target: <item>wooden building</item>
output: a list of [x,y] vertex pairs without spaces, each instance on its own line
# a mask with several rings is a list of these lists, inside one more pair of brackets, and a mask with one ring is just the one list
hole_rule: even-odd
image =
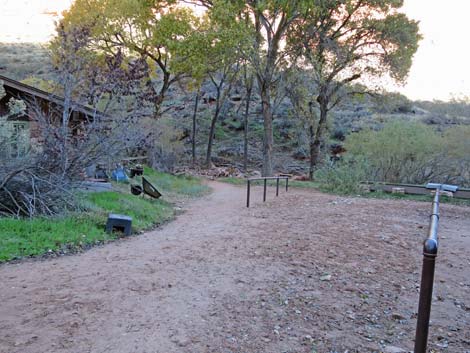
[[[39,89],[4,76],[0,75],[0,142],[3,141],[0,155],[8,157],[20,157],[24,155],[32,149],[40,149],[42,136],[41,129],[38,118],[38,114],[48,118],[51,122],[60,126],[64,107],[64,98]],[[84,126],[95,119],[100,114],[93,109],[76,103],[72,103],[70,109],[69,130],[72,135],[81,135],[84,131]],[[24,113],[11,114],[9,106],[15,99],[24,102],[25,108]]]

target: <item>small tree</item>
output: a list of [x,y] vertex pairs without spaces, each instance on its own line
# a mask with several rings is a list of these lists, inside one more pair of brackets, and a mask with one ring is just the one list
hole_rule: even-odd
[[[23,216],[50,215],[63,212],[71,208],[77,208],[72,191],[82,181],[85,168],[98,162],[112,164],[119,161],[129,148],[139,148],[145,136],[140,130],[135,128],[140,112],[135,105],[136,98],[129,106],[125,99],[119,99],[130,92],[139,81],[138,67],[130,65],[131,71],[124,70],[116,59],[107,57],[97,63],[93,56],[83,55],[82,44],[87,42],[86,32],[73,32],[61,33],[52,44],[54,59],[61,58],[56,63],[56,72],[63,86],[57,85],[57,91],[47,100],[37,100],[32,96],[24,94],[21,101],[13,100],[10,109],[17,113],[25,108],[40,137],[39,154],[33,151],[23,158],[7,158],[0,172],[0,213],[19,217]],[[81,112],[81,119],[72,119],[72,112]],[[112,118],[107,113],[113,111]],[[5,119],[1,119],[0,124],[4,124]]]
[[243,83],[246,91],[245,104],[244,118],[243,122],[244,128],[244,155],[243,162],[244,172],[246,173],[248,169],[248,145],[249,137],[248,139],[249,122],[250,104],[252,99],[252,95],[254,82],[254,76],[249,67],[247,62],[243,67]]
[[231,14],[239,8],[227,3],[225,7],[217,7],[206,13],[201,19],[198,33],[188,40],[184,52],[191,67],[188,72],[197,85],[201,85],[204,80],[208,80],[214,88],[216,93],[214,110],[209,131],[205,163],[206,167],[210,167],[216,124],[222,112],[223,106],[230,94],[233,86],[239,75],[241,52],[248,50],[250,42],[246,40],[250,33],[244,24],[235,20]]
[[303,124],[308,132],[309,140],[310,163],[309,164],[309,179],[313,180],[314,169],[315,165],[315,128],[318,123],[318,116],[315,102],[313,101],[311,92],[312,88],[312,83],[309,79],[311,73],[307,71],[294,68],[289,72],[288,79],[288,83],[286,86],[286,93],[292,105],[292,109],[296,116]]

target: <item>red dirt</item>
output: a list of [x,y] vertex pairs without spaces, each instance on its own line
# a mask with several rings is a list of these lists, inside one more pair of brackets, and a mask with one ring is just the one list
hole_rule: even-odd
[[[213,182],[214,194],[186,205],[188,211],[161,229],[100,247],[79,255],[0,266],[0,352],[13,353],[100,352],[158,353],[187,352],[270,352],[381,352],[386,345],[412,350],[421,266],[421,242],[426,233],[430,203],[338,197],[313,191],[291,190],[275,200],[271,189],[266,204],[256,203],[249,210],[244,205],[245,189]],[[440,245],[437,267],[429,345],[434,352],[470,352],[470,208],[441,204]],[[262,197],[257,189],[253,197]]]

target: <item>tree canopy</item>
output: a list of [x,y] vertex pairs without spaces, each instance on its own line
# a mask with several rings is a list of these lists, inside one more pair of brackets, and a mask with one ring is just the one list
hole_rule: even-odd
[[101,55],[123,55],[123,66],[138,58],[144,61],[148,66],[147,86],[153,91],[154,113],[155,117],[159,117],[161,105],[171,84],[175,83],[188,69],[189,64],[185,56],[187,42],[195,32],[200,20],[189,8],[177,6],[176,1],[102,0],[77,0],[65,14],[61,24],[65,32],[81,27],[89,36],[86,49]]
[[417,22],[408,18],[397,10],[403,5],[403,0],[339,0],[333,1],[315,0],[313,6],[305,10],[304,15],[296,18],[289,30],[287,44],[292,59],[300,66],[311,69],[313,82],[317,85],[316,99],[320,112],[320,119],[317,126],[312,158],[315,165],[317,161],[321,142],[326,123],[327,113],[339,103],[346,93],[342,90],[348,85],[359,80],[368,84],[381,77],[390,77],[398,82],[404,82],[412,63],[412,58],[418,47],[418,43],[421,38]]
[[[312,160],[316,164],[329,110],[335,107],[345,95],[353,92],[345,90],[353,83],[369,83],[385,76],[401,83],[406,79],[420,39],[418,24],[400,11],[404,0],[305,0],[301,1],[271,0],[196,0],[176,1],[120,0],[76,0],[61,22],[64,32],[81,29],[88,39],[84,47],[98,57],[106,55],[121,58],[117,61],[122,67],[138,60],[146,66],[146,88],[152,93],[148,99],[154,103],[154,116],[158,117],[169,86],[184,77],[192,78],[194,82],[200,82],[215,72],[229,72],[232,64],[238,62],[251,67],[260,99],[263,119],[263,176],[271,175],[273,171],[273,123],[276,97],[281,89],[286,69],[306,70],[314,85],[309,85],[307,114],[316,115],[315,108],[320,112],[311,146]],[[205,10],[197,14],[189,4],[203,6]]]

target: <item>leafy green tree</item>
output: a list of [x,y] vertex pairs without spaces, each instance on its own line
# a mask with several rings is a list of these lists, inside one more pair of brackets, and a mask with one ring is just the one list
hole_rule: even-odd
[[238,7],[230,15],[245,25],[253,34],[250,40],[252,46],[251,50],[242,54],[250,62],[254,70],[259,94],[261,99],[262,110],[264,125],[263,150],[263,162],[262,175],[267,176],[272,175],[273,170],[272,166],[273,148],[273,91],[278,83],[280,69],[286,66],[285,60],[287,53],[283,44],[287,39],[287,33],[294,22],[314,1],[260,0],[237,1],[221,0],[195,0],[191,3],[203,4],[211,11],[217,11],[221,8],[227,8],[228,5]]
[[102,0],[76,0],[68,11],[66,11],[60,25],[65,33],[79,28],[86,32],[89,38],[84,49],[93,52],[98,56],[106,54],[112,57],[122,55],[126,58],[121,65],[127,65],[138,57],[149,65],[146,86],[152,94],[148,97],[153,101],[155,119],[160,116],[162,104],[170,86],[182,78],[191,63],[183,55],[187,41],[195,31],[198,25],[198,19],[190,9],[176,6],[176,1]]
[[236,20],[232,14],[238,8],[230,3],[225,6],[214,8],[201,16],[198,31],[187,41],[184,50],[186,59],[190,64],[187,72],[198,86],[205,80],[210,81],[215,90],[215,106],[209,131],[205,163],[206,167],[210,167],[216,124],[222,112],[223,106],[229,96],[233,86],[238,77],[240,72],[242,52],[248,51],[250,43],[248,39],[250,34],[245,25]]
[[312,69],[314,73],[313,79],[317,87],[316,98],[320,113],[313,144],[313,163],[317,165],[320,148],[326,126],[328,112],[336,106],[345,95],[357,93],[344,89],[350,84],[358,81],[369,82],[378,78],[389,77],[398,82],[404,82],[412,63],[412,58],[417,49],[420,38],[418,23],[408,18],[398,11],[403,4],[403,0],[337,0],[333,1],[315,0],[312,6],[304,9],[303,15],[295,18],[287,33],[288,47],[297,64]]

